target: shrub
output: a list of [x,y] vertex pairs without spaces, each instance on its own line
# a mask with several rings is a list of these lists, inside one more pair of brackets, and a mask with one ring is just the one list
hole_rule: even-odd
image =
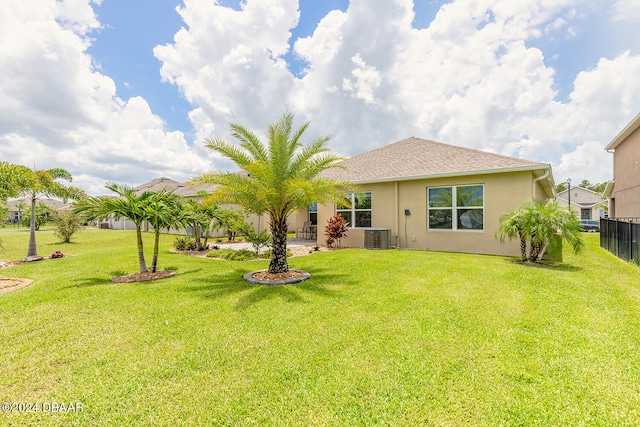
[[256,253],[250,250],[242,249],[240,250],[234,251],[229,255],[227,259],[231,260],[242,261],[247,260],[256,259],[257,257]]
[[174,240],[173,247],[178,250],[182,251],[186,251],[195,250],[196,248],[196,244],[195,239],[186,237],[187,236],[180,236],[182,237],[178,237]]
[[244,249],[238,250],[228,249],[213,250],[207,253],[207,257],[213,258],[217,258],[229,260],[241,261],[255,259],[258,257],[253,251]]
[[339,248],[341,239],[347,237],[346,232],[348,231],[347,222],[338,214],[336,214],[327,220],[327,224],[325,226],[325,230],[324,235],[327,236],[325,241],[326,241],[327,246],[331,247],[335,243]]
[[216,249],[209,251],[206,255],[206,257],[213,258],[227,259],[226,258],[229,253],[233,251],[233,249],[226,248],[224,249]]
[[59,258],[63,258],[64,256],[64,254],[60,251],[54,251],[50,256],[50,258],[54,259]]
[[81,229],[83,221],[81,216],[71,211],[65,210],[60,211],[53,211],[52,216],[55,226],[54,235],[59,238],[65,243],[69,243],[72,236],[74,234]]
[[251,242],[257,257],[261,248],[265,246],[271,246],[272,242],[271,235],[265,230],[259,233],[256,232],[252,224],[249,224],[245,222],[240,229],[246,240]]

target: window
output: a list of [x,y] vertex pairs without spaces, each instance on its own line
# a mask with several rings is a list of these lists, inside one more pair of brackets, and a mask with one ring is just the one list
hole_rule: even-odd
[[428,206],[428,229],[455,230],[483,230],[484,220],[484,189],[483,185],[468,185],[470,186],[442,187],[427,188]]
[[339,205],[336,211],[343,217],[350,227],[371,227],[371,192],[367,192],[358,194],[350,193],[345,195],[343,203]]
[[317,225],[317,203],[312,203],[314,204],[309,205],[309,220],[311,223],[311,225]]

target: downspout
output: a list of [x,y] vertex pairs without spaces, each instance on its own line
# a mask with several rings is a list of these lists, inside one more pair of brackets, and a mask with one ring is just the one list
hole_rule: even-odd
[[[550,171],[550,167],[548,167],[543,175],[539,177],[534,179],[532,182],[532,200],[535,194],[535,187],[536,183],[544,179],[548,178]],[[548,242],[544,244],[539,254],[537,260],[541,260],[545,253],[548,246]],[[552,192],[555,193],[555,189],[551,188]]]
[[396,234],[395,238],[396,242],[396,247],[399,248],[400,246],[398,233],[399,235],[399,182],[395,181],[394,195],[395,213],[395,219],[394,217],[395,224],[395,228]]
[[[534,198],[535,194],[535,187],[538,182],[549,177],[550,169],[550,167],[548,167],[547,169],[546,167],[545,173],[541,176],[537,178],[535,178],[532,182],[532,199]],[[552,191],[554,191],[553,188]]]

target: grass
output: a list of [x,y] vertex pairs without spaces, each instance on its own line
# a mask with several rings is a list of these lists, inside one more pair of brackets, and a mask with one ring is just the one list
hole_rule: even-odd
[[[38,232],[39,251],[42,256],[59,249],[71,257],[16,266],[1,271],[3,275],[35,279],[32,286],[0,297],[0,400],[7,402],[82,402],[82,412],[50,413],[0,413],[0,425],[154,425],[442,425],[640,425],[640,270],[598,248],[598,235],[588,234],[586,251],[578,256],[565,253],[565,263],[551,268],[526,267],[503,257],[398,250],[378,251],[345,249],[289,259],[290,267],[312,272],[312,279],[294,286],[266,287],[246,284],[241,275],[267,266],[268,261],[226,261],[188,257],[168,251],[172,238],[163,235],[159,267],[178,270],[175,277],[155,282],[112,284],[110,278],[138,270],[133,232],[108,230],[83,231],[69,244],[59,244],[48,229]],[[26,256],[27,232],[7,229],[0,231],[4,247],[0,258],[15,259]],[[150,252],[152,235],[144,235]]]

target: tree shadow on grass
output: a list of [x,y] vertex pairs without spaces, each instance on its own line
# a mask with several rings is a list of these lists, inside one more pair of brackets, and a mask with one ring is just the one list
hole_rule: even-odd
[[[216,298],[223,297],[247,290],[255,287],[255,286],[243,280],[241,276],[249,271],[247,270],[237,270],[233,272],[227,272],[219,274],[213,274],[206,276],[199,276],[189,285],[182,287],[184,291],[198,294],[204,298]],[[190,272],[183,274],[192,274],[191,270]]]
[[305,270],[312,274],[311,279],[299,283],[283,285],[271,285],[251,284],[242,279],[243,275],[252,271],[247,269],[238,269],[232,272],[198,278],[199,285],[194,284],[184,287],[185,291],[199,294],[204,298],[219,298],[237,294],[242,294],[235,306],[235,310],[243,310],[268,299],[278,298],[287,303],[306,303],[305,293],[311,293],[326,297],[341,297],[341,291],[330,288],[337,285],[349,285],[354,283],[348,274],[336,273],[332,270],[315,268]]
[[75,241],[66,242],[59,241],[55,242],[45,243],[44,246],[61,246],[59,245],[66,246],[70,246],[77,245],[80,243]]
[[538,263],[524,262],[518,259],[516,260],[512,260],[511,263],[527,267],[533,268],[537,268],[546,269],[554,271],[562,271],[575,272],[582,271],[583,267],[575,265],[563,263]]
[[81,288],[97,286],[115,284],[111,280],[107,278],[97,277],[91,278],[84,278],[79,280],[75,280],[72,284],[58,288],[57,290],[64,290],[72,288]]

